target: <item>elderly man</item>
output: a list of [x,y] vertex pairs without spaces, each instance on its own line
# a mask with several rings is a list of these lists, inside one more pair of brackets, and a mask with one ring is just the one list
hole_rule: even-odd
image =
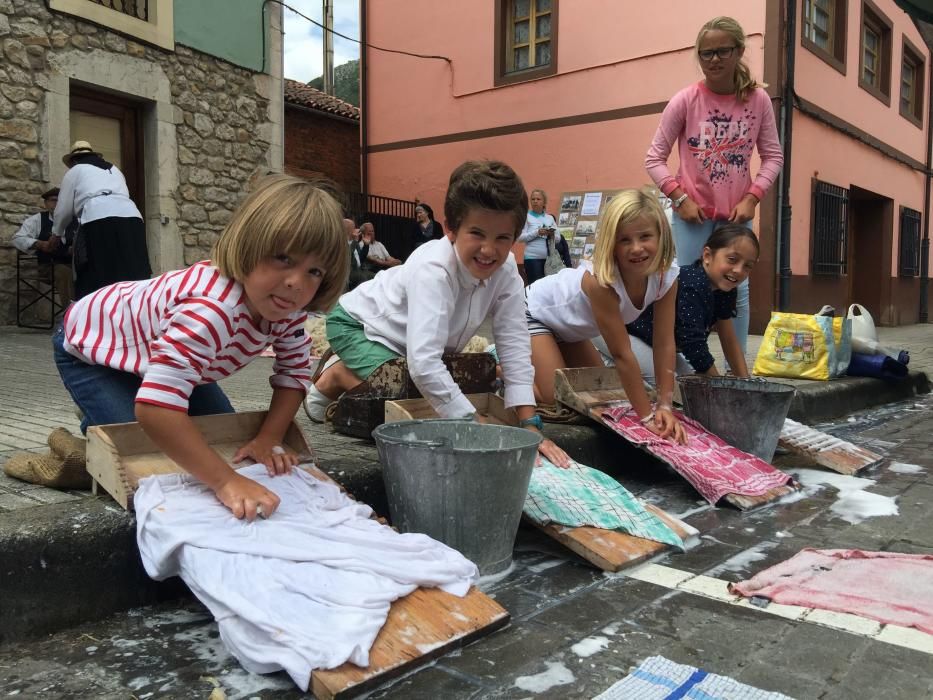
[[64,239],[52,235],[53,225],[53,213],[58,201],[60,188],[53,188],[42,194],[43,210],[25,219],[20,228],[12,237],[12,244],[21,252],[35,254],[45,275],[51,265],[53,273],[54,286],[63,306],[70,304],[74,297],[74,288],[71,247],[75,227],[69,227],[65,232]]
[[375,239],[374,225],[370,222],[364,222],[359,229],[360,239],[361,243],[368,245],[368,254],[363,264],[363,268],[374,272],[401,264],[401,261],[391,256],[383,244]]

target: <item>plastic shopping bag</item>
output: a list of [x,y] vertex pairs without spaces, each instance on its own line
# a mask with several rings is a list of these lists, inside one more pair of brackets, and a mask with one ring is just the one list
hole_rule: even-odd
[[874,354],[878,346],[877,334],[872,315],[864,306],[856,303],[851,305],[848,310],[847,317],[852,323],[852,345],[854,351],[869,354]]
[[833,335],[835,350],[835,366],[831,377],[846,376],[852,355],[852,321],[848,318],[836,317],[832,319]]
[[837,363],[833,333],[833,319],[827,316],[773,312],[756,358],[754,369],[755,375],[820,380],[829,380],[837,369]]

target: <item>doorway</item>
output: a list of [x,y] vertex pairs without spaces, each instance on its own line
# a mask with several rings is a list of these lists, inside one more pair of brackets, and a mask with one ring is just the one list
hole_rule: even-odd
[[106,92],[98,91],[82,85],[72,84],[70,92],[70,143],[80,140],[88,141],[96,150],[100,151],[105,159],[115,164],[124,175],[130,195],[145,220],[145,192],[141,111],[142,103]]
[[891,199],[853,185],[849,191],[849,243],[847,252],[848,304],[859,303],[866,307],[878,323],[893,323],[885,316],[890,306],[894,203]]

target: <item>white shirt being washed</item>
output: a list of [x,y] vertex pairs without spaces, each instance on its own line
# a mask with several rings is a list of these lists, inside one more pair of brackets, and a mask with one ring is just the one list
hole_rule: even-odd
[[75,165],[66,172],[61,184],[58,202],[53,217],[53,235],[62,237],[67,227],[76,216],[81,224],[111,217],[130,218],[142,218],[138,209],[130,198],[125,179],[120,170],[113,164],[108,171],[93,165],[84,163]]
[[345,311],[362,324],[367,338],[383,344],[403,356],[407,356],[409,373],[421,392],[442,418],[464,417],[476,411],[454,381],[441,359],[444,352],[458,352],[463,349],[487,316],[492,315],[493,332],[505,382],[505,403],[507,407],[534,404],[530,342],[524,311],[524,288],[512,254],[485,282],[473,278],[460,260],[450,239],[431,240],[418,247],[404,264],[382,271],[374,279],[341,296],[340,303]]

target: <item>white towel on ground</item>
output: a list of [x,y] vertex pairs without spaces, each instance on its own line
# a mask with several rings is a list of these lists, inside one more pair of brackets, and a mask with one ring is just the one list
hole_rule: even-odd
[[171,474],[142,479],[134,499],[137,516],[137,539],[147,574],[159,580],[178,574],[216,617],[224,644],[248,671],[262,673],[284,670],[306,691],[313,668],[333,668],[348,661],[367,667],[369,651],[388,614],[391,602],[421,586],[441,588],[462,598],[479,576],[477,567],[458,552],[422,534],[400,534],[370,518],[372,509],[345,496],[334,483],[323,482],[297,468],[288,476],[269,477],[261,464],[238,470],[276,493],[282,502],[271,518],[250,523],[236,519],[209,489],[189,475]]

